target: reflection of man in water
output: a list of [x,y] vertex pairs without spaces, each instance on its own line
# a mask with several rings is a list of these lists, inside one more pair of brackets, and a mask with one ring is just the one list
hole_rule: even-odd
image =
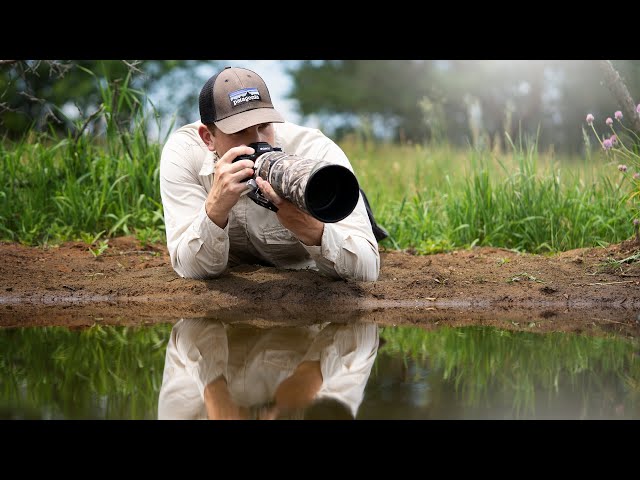
[[376,356],[379,343],[377,324],[358,323],[346,325],[330,324],[265,329],[244,325],[230,325],[217,321],[201,319],[182,319],[174,325],[167,348],[163,381],[159,394],[158,419],[217,419],[334,418],[355,418]]

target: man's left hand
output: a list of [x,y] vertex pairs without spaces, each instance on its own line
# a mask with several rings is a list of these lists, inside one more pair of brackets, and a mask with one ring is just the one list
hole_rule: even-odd
[[324,228],[324,223],[303,211],[290,201],[282,198],[277,194],[269,183],[260,177],[256,177],[256,182],[263,195],[275,205],[278,209],[277,215],[280,222],[283,226],[289,230],[301,241],[308,246],[320,246]]

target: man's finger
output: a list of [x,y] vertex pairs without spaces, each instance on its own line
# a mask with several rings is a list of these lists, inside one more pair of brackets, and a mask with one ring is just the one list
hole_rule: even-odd
[[231,148],[218,160],[222,163],[229,163],[227,164],[233,163],[237,156],[245,154],[250,155],[256,151],[254,149],[245,145],[240,146]]
[[278,206],[283,202],[282,198],[278,196],[269,183],[260,177],[256,177],[256,182],[265,197],[273,203],[274,205]]

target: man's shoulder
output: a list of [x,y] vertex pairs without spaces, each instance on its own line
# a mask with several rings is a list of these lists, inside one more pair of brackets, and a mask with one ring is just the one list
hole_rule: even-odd
[[201,122],[199,120],[182,126],[170,133],[165,143],[165,146],[170,146],[175,148],[180,146],[197,145],[205,147],[204,143],[200,137],[198,131]]
[[198,129],[202,122],[198,121],[184,125],[172,132],[166,140],[162,148],[161,165],[165,168],[170,168],[171,165],[176,166],[181,169],[186,169],[190,171],[192,175],[197,175],[201,170],[207,154],[210,154],[207,147],[198,134]]

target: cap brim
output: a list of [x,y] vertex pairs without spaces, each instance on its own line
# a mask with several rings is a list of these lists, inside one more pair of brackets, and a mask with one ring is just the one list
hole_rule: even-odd
[[229,134],[235,133],[249,127],[263,123],[285,123],[283,118],[274,108],[259,108],[235,114],[222,120],[213,123],[224,133]]

